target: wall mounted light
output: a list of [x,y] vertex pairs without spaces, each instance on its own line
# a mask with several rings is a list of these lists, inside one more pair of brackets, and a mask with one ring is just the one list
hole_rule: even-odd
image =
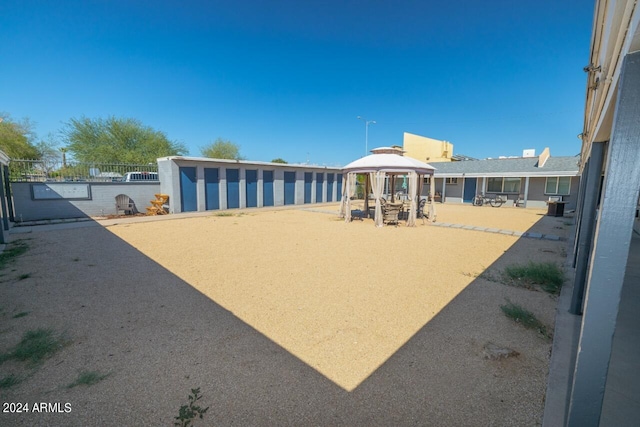
[[595,67],[593,64],[589,64],[589,65],[584,67],[583,70],[585,72],[600,72],[601,70],[601,66],[599,66]]

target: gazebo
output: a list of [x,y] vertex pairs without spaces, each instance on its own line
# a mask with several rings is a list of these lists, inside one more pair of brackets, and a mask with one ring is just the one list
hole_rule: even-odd
[[407,226],[415,226],[418,205],[422,188],[423,177],[430,176],[430,212],[434,211],[433,205],[434,185],[433,175],[435,168],[426,163],[402,155],[404,151],[399,147],[381,147],[371,150],[372,154],[359,159],[345,166],[342,170],[345,177],[343,181],[340,215],[344,217],[346,222],[351,221],[351,198],[355,195],[356,179],[356,174],[364,174],[366,178],[364,194],[365,212],[368,212],[369,190],[370,188],[375,199],[375,224],[378,228],[383,226],[381,200],[385,185],[385,180],[388,176],[391,181],[391,200],[393,201],[395,190],[395,179],[399,176],[408,176],[408,191],[407,195],[410,202],[409,214],[407,220]]

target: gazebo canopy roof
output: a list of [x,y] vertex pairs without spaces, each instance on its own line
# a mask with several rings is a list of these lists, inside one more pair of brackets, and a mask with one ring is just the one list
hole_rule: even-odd
[[421,175],[433,175],[435,168],[426,163],[417,160],[412,158],[403,156],[399,154],[394,154],[382,153],[378,154],[374,153],[354,161],[342,168],[343,172],[367,173],[371,172],[382,171],[388,173],[407,173],[413,171]]

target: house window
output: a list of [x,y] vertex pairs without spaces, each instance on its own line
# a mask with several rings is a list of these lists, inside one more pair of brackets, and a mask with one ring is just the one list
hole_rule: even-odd
[[508,193],[520,193],[521,179],[519,178],[504,178],[503,187],[503,192]]
[[488,178],[487,183],[487,191],[490,192],[494,193],[498,193],[502,192],[502,178]]
[[547,177],[546,180],[545,190],[545,194],[560,195],[569,195],[570,191],[571,181],[571,177]]
[[458,182],[458,178],[446,178],[446,184],[457,184]]
[[521,178],[511,178],[507,177],[503,178],[493,178],[491,177],[487,179],[487,192],[492,193],[512,193],[519,194],[521,186]]

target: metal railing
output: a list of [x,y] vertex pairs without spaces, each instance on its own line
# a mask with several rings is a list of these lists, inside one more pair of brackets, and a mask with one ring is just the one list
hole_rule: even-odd
[[55,161],[39,160],[11,159],[9,165],[10,182],[72,182],[76,181],[97,182],[142,181],[157,181],[157,163],[143,164],[84,163],[69,161],[53,160]]

